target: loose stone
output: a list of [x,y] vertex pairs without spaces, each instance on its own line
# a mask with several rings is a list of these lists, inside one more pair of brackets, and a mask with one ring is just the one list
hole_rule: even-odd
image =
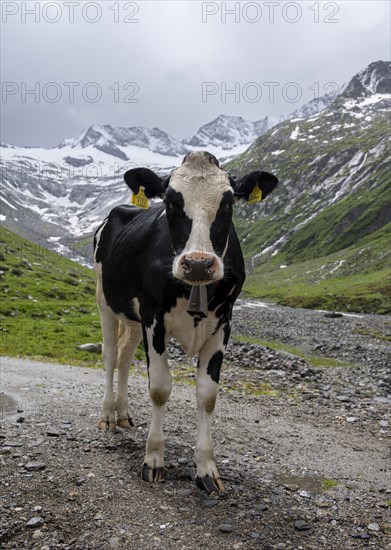
[[26,523],[26,527],[31,528],[37,528],[43,525],[44,523],[44,522],[43,518],[42,518],[38,516],[32,518]]
[[302,520],[296,520],[294,523],[295,530],[296,529],[301,531],[305,530],[309,530],[310,529],[310,525],[304,521]]
[[42,462],[36,461],[32,461],[26,464],[25,464],[24,468],[28,471],[40,471],[45,469],[46,468],[46,464]]
[[209,499],[205,499],[203,503],[205,507],[206,507],[208,508],[213,507],[219,504],[219,500]]

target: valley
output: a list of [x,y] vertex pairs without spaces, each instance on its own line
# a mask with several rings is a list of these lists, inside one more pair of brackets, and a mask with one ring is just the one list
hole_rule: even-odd
[[217,157],[231,175],[240,175],[259,168],[276,174],[280,180],[278,188],[268,201],[249,206],[239,201],[235,207],[235,223],[246,260],[249,275],[244,288],[248,296],[291,306],[378,313],[390,312],[390,249],[388,245],[391,217],[389,205],[390,167],[389,109],[391,104],[390,81],[390,63],[377,61],[362,70],[340,89],[337,96],[320,98],[287,115],[270,120],[246,121],[240,117],[220,116],[189,138],[179,141],[157,128],[116,128],[109,125],[93,125],[74,138],[67,139],[52,149],[18,147],[4,143],[1,148],[1,222],[6,228],[46,249],[50,249],[87,266],[92,264],[92,233],[114,205],[130,203],[131,194],[123,182],[123,172],[132,167],[147,166],[163,176],[179,165],[186,151],[206,148]]

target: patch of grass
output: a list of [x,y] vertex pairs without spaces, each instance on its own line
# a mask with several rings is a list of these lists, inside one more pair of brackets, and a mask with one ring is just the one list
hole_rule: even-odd
[[[77,345],[89,342],[102,342],[99,315],[95,299],[95,276],[93,271],[61,256],[24,239],[1,227],[0,232],[0,253],[2,260],[0,283],[0,353],[10,356],[20,356],[61,363],[97,367],[102,365],[101,354],[78,350]],[[137,358],[143,358],[143,353],[140,348],[137,353]]]
[[362,189],[326,208],[292,235],[282,251],[286,257],[287,261],[292,262],[302,261],[310,258],[321,251],[322,256],[326,256],[332,253],[353,245],[369,234],[375,233],[379,229],[391,222],[391,213],[389,207],[389,172],[387,176],[378,174],[379,184],[375,192],[371,193],[366,192]]
[[338,481],[332,479],[324,478],[322,480],[322,485],[324,489],[326,489],[334,487],[338,485]]
[[360,334],[365,336],[369,336],[376,339],[385,341],[390,342],[391,340],[391,336],[389,335],[385,335],[377,331],[368,329],[366,328],[358,328],[354,330],[353,329],[353,333]]
[[376,232],[370,240],[368,236],[360,242],[360,247],[353,246],[328,256],[316,257],[301,262],[289,263],[282,251],[269,261],[265,261],[249,274],[245,283],[244,290],[249,297],[261,299],[292,307],[385,314],[391,312],[391,259],[389,245],[389,226]]
[[241,394],[246,395],[258,397],[262,396],[264,397],[275,398],[281,396],[281,390],[273,388],[270,383],[266,382],[262,382],[247,380],[237,380],[234,382],[227,382],[221,381],[220,385],[223,391],[230,393],[233,392],[237,392]]
[[170,369],[173,379],[175,383],[185,383],[189,385],[196,386],[196,378],[197,368],[192,362],[192,358],[188,358],[184,363],[174,363],[170,361]]
[[316,368],[339,367],[352,367],[351,363],[339,360],[334,358],[314,355],[307,352],[298,347],[288,345],[275,341],[265,341],[252,337],[232,334],[232,338],[240,342],[251,343],[260,345],[276,351],[278,351],[304,360],[312,366]]

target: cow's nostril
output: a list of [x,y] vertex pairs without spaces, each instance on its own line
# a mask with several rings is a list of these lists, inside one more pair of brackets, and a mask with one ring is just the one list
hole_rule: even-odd
[[214,261],[213,258],[208,258],[210,259],[206,259],[204,260],[205,264],[206,269],[207,268],[211,267]]
[[193,265],[194,261],[192,258],[188,257],[184,257],[183,264],[184,262],[184,267],[191,269],[192,265]]

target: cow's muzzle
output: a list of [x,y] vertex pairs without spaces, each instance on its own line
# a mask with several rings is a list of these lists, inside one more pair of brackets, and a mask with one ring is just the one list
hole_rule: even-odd
[[212,279],[214,274],[213,266],[214,262],[214,258],[195,259],[189,256],[185,256],[183,260],[183,270],[186,280],[191,281],[208,281]]
[[175,278],[186,282],[192,285],[205,285],[222,279],[224,275],[224,268],[223,263],[217,255],[200,251],[190,251],[188,252],[184,252],[174,259],[173,268],[173,274]]

